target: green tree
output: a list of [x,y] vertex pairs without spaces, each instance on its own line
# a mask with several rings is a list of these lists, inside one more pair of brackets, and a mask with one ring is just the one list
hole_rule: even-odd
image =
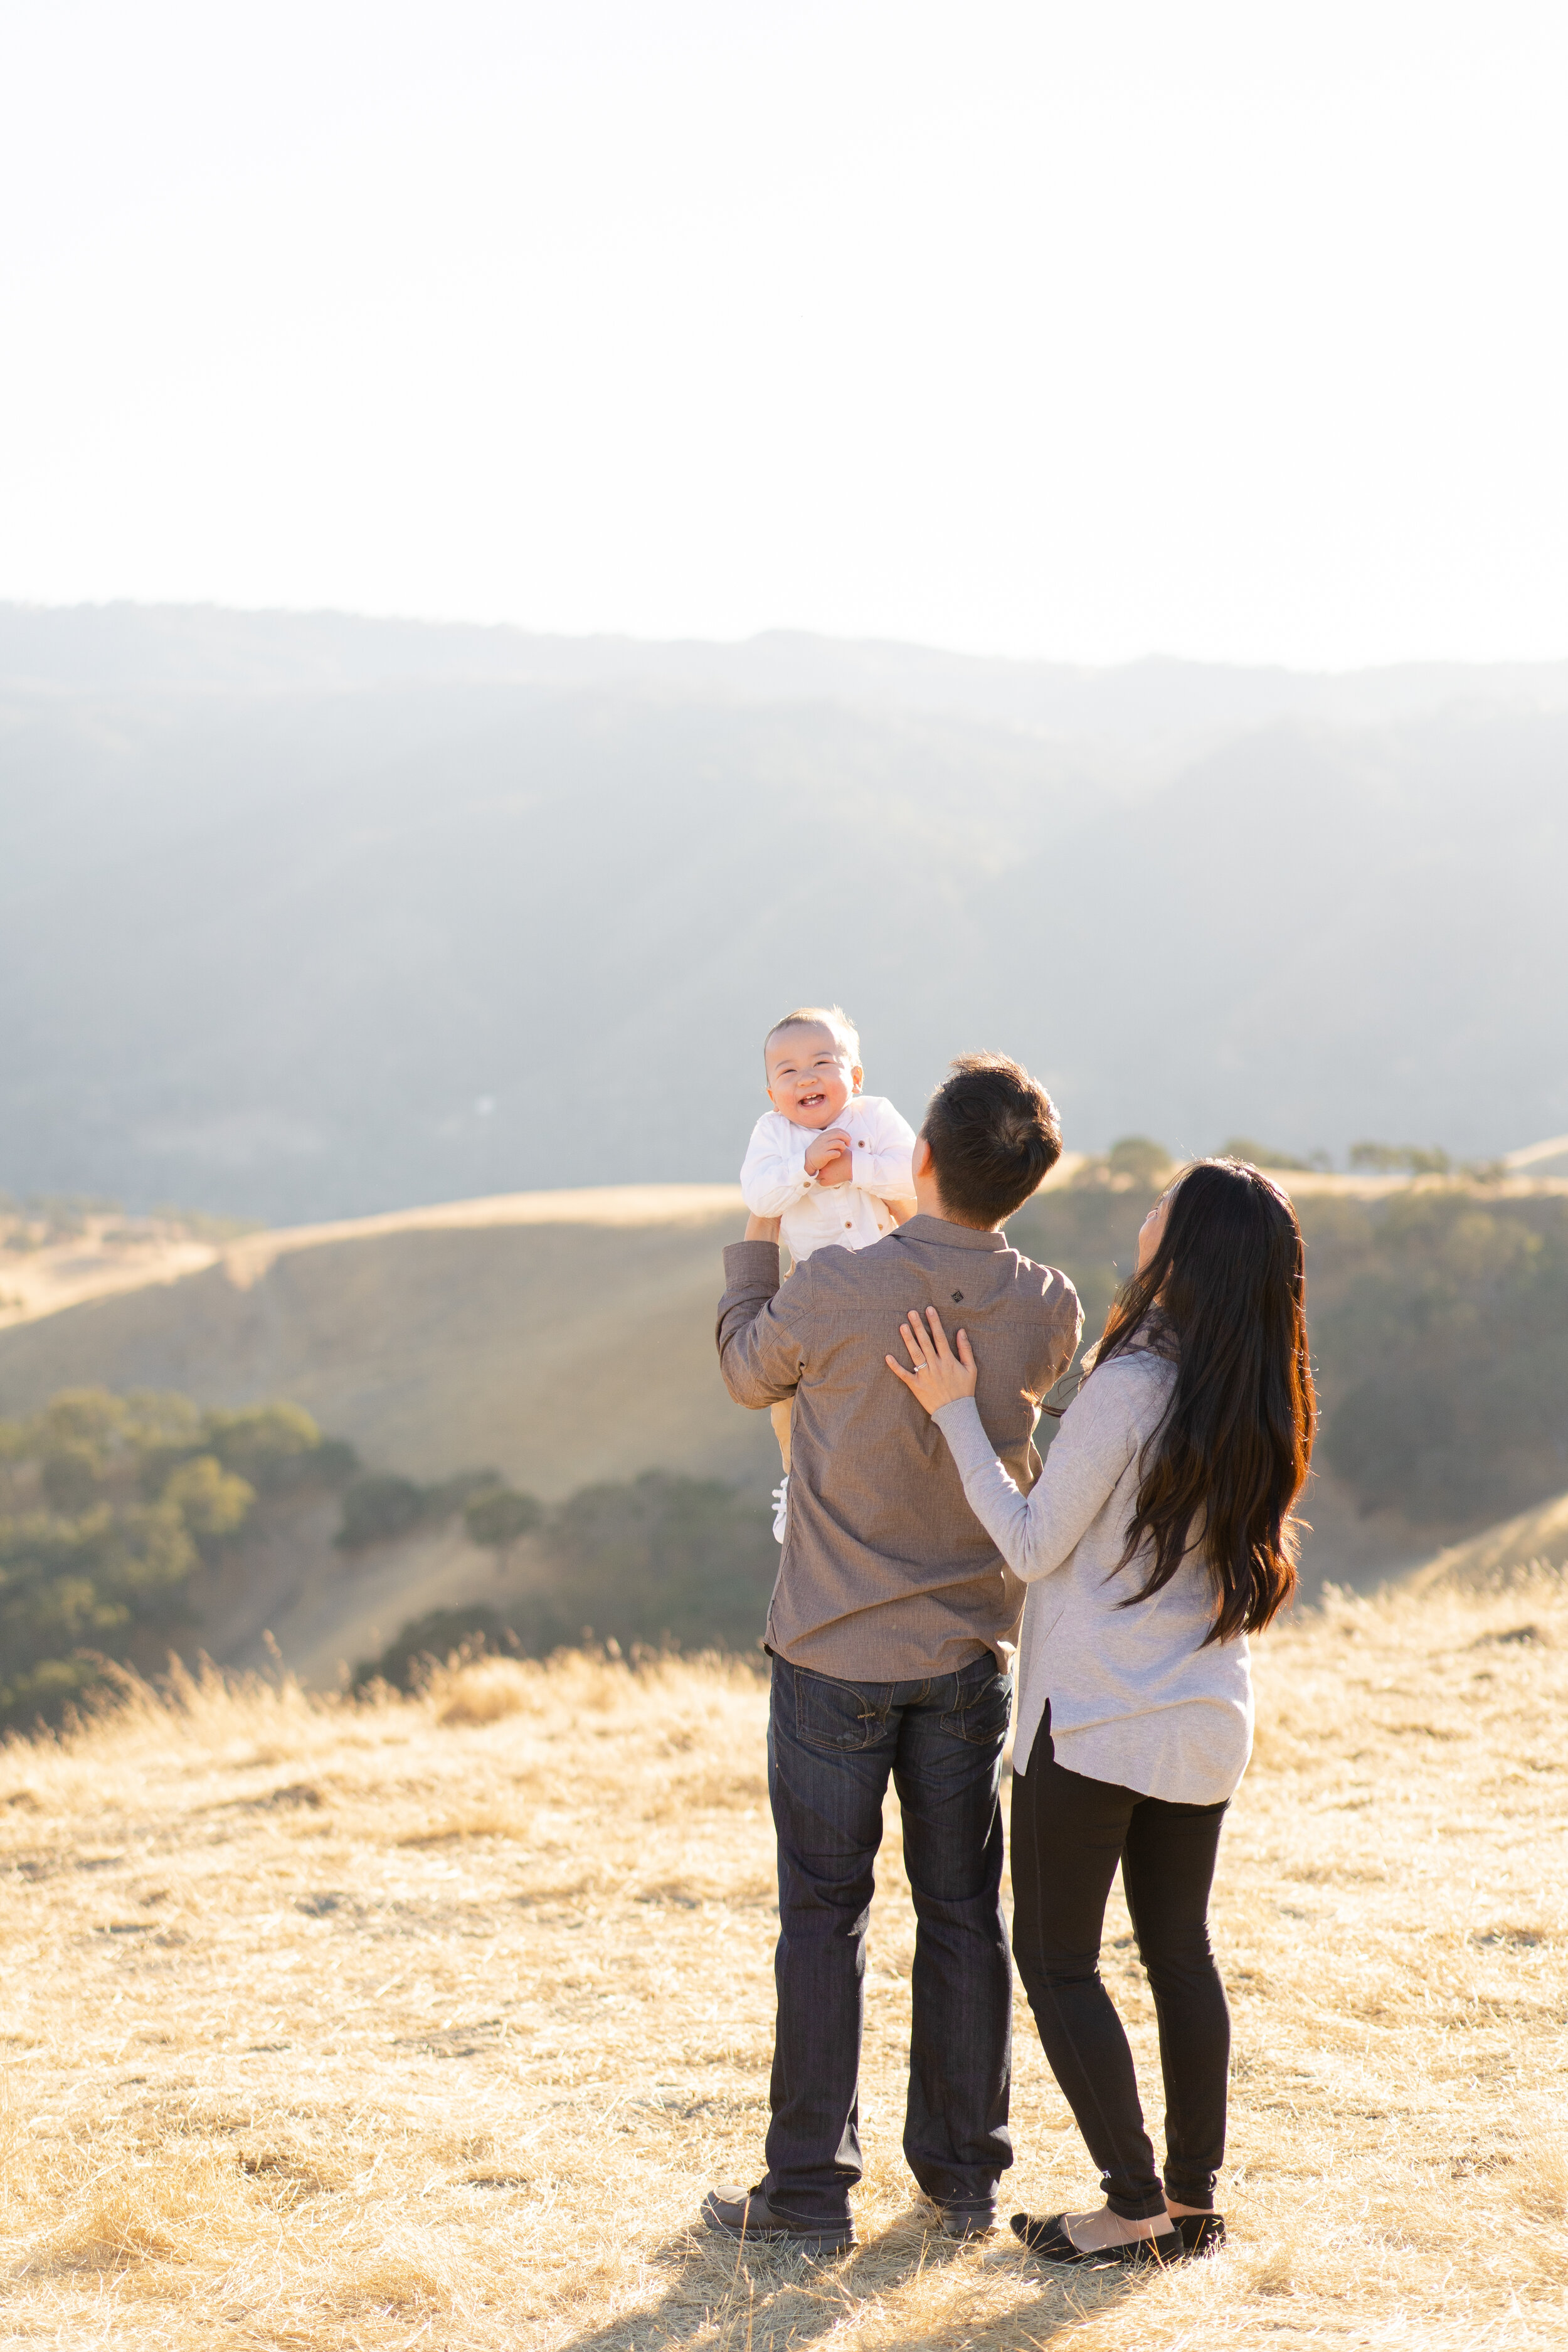
[[148,1496],[159,1494],[172,1468],[205,1449],[202,1415],[195,1402],[175,1391],[134,1391],[124,1400],[123,1439],[137,1460],[139,1477]]
[[356,1475],[359,1465],[356,1449],[346,1440],[324,1437],[310,1460],[310,1473],[313,1481],[330,1488],[342,1486]]
[[472,1543],[495,1551],[497,1574],[503,1574],[510,1563],[512,1548],[521,1538],[543,1525],[545,1515],[542,1506],[531,1495],[500,1483],[468,1499],[463,1509],[464,1528]]
[[779,1560],[767,1514],[752,1494],[715,1482],[650,1471],[633,1480],[582,1489],[553,1514],[542,1537],[550,1571],[536,1621],[526,1625],[514,1612],[517,1632],[534,1648],[579,1638],[584,1628],[628,1646],[672,1638],[684,1646],[754,1650],[762,1634]]
[[1112,1144],[1106,1163],[1111,1176],[1131,1177],[1137,1184],[1158,1185],[1174,1165],[1172,1155],[1163,1144],[1144,1136],[1133,1136],[1121,1139]]
[[256,1504],[256,1491],[247,1480],[226,1469],[213,1454],[200,1454],[176,1467],[163,1489],[162,1502],[177,1511],[188,1533],[204,1551],[218,1545],[242,1528]]
[[40,1451],[72,1444],[87,1444],[100,1456],[110,1448],[125,1426],[126,1410],[123,1399],[98,1387],[59,1391],[50,1399],[41,1417],[39,1433]]
[[1226,1140],[1220,1148],[1219,1157],[1240,1160],[1257,1168],[1287,1171],[1304,1171],[1329,1164],[1329,1155],[1320,1152],[1303,1159],[1262,1144],[1251,1138],[1237,1137]]
[[297,1404],[279,1402],[229,1411],[210,1411],[203,1417],[203,1433],[207,1446],[225,1468],[246,1479],[258,1492],[271,1492],[298,1483],[310,1471],[321,1444],[321,1432],[311,1416]]
[[1301,1203],[1308,1242],[1309,1309],[1324,1406],[1321,1459],[1351,1486],[1364,1511],[1394,1507],[1419,1524],[1454,1528],[1524,1509],[1568,1486],[1568,1201],[1552,1194],[1497,1201],[1455,1185],[1399,1192],[1379,1204],[1332,1204],[1342,1213],[1331,1221],[1317,1201]]
[[[203,1414],[190,1400],[173,1393],[137,1391],[122,1399],[99,1388],[57,1393],[31,1422],[0,1423],[0,1498],[7,1507],[0,1518],[0,1727],[31,1725],[87,1695],[103,1678],[105,1659],[156,1667],[176,1631],[194,1622],[186,1585],[200,1560],[242,1532],[260,1507],[258,1481],[275,1491],[344,1475],[352,1465],[352,1449],[322,1441],[310,1415],[286,1403]],[[254,1481],[235,1465],[241,1461],[258,1470]]]
[[42,1456],[40,1464],[40,1486],[50,1509],[61,1517],[79,1517],[92,1507],[98,1494],[100,1479],[100,1458],[96,1448],[79,1441],[69,1441],[51,1446]]
[[1374,1140],[1363,1140],[1352,1144],[1349,1155],[1351,1168],[1380,1172],[1403,1172],[1414,1175],[1447,1174],[1452,1165],[1448,1152],[1437,1147],[1421,1147],[1409,1144],[1395,1146]]
[[166,1444],[198,1444],[202,1435],[204,1416],[195,1402],[178,1391],[138,1390],[128,1392],[122,1401],[123,1427],[127,1442],[136,1448]]
[[14,1510],[16,1505],[16,1470],[20,1464],[31,1458],[33,1448],[31,1435],[26,1424],[12,1421],[0,1421],[0,1475],[7,1509]]
[[425,1491],[416,1483],[394,1474],[372,1473],[354,1478],[342,1492],[342,1521],[333,1539],[337,1548],[348,1551],[361,1550],[408,1533],[424,1517]]
[[405,1692],[418,1686],[423,1670],[461,1653],[508,1654],[518,1650],[520,1642],[491,1607],[482,1602],[435,1610],[407,1623],[377,1658],[358,1664],[350,1687],[357,1694],[378,1681]]
[[84,1692],[101,1675],[100,1666],[76,1658],[81,1651],[121,1656],[139,1625],[165,1629],[180,1616],[179,1591],[198,1558],[179,1512],[166,1504],[117,1510],[102,1501],[80,1519],[66,1520],[41,1511],[0,1523],[0,1721],[12,1725],[32,1721],[45,1705]]

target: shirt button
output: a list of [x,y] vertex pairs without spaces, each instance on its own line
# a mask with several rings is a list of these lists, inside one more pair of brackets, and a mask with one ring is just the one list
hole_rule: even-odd
[[845,1220],[845,1230],[851,1230],[852,1221]]

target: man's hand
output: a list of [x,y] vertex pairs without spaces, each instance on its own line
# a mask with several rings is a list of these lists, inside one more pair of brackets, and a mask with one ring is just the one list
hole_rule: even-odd
[[852,1172],[852,1140],[845,1129],[834,1128],[824,1131],[807,1150],[804,1163],[806,1172],[816,1178],[820,1184],[836,1185],[849,1182]]
[[777,1217],[766,1218],[749,1213],[744,1237],[746,1242],[762,1241],[778,1244],[781,1234],[781,1219]]
[[928,1412],[975,1392],[978,1368],[964,1329],[956,1333],[957,1357],[950,1350],[942,1321],[934,1308],[926,1308],[923,1321],[920,1309],[911,1310],[899,1329],[916,1370],[909,1372],[889,1354],[884,1360]]

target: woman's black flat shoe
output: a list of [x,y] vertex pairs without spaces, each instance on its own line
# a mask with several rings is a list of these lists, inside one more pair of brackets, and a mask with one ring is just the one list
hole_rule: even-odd
[[[1178,2225],[1160,2236],[1095,2250],[1077,2247],[1066,2230],[1064,2214],[1037,2219],[1023,2214],[1013,2215],[1010,2226],[1028,2251],[1041,2260],[1062,2264],[1087,2265],[1114,2264],[1128,2267],[1161,2267],[1185,2258],[1190,2250]],[[1216,2217],[1194,2217],[1206,2222]]]
[[1183,2242],[1185,2253],[1190,2257],[1211,2257],[1218,2252],[1226,2241],[1226,2223],[1224,2215],[1209,2212],[1172,2217]]

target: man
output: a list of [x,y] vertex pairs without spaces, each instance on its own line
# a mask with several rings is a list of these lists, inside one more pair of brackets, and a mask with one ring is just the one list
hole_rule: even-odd
[[768,1780],[778,1841],[777,2021],[765,2178],[755,2189],[715,2189],[703,2203],[709,2229],[825,2252],[854,2243],[847,2195],[861,2175],[858,2093],[866,1930],[889,1772],[901,1800],[905,1860],[918,1920],[905,2157],[947,2235],[965,2237],[993,2226],[999,2173],[1009,2162],[1010,1965],[999,1894],[1003,1847],[998,1784],[1024,1593],[971,1512],[942,1434],[886,1367],[904,1318],[929,1304],[965,1325],[981,1367],[977,1401],[987,1434],[1022,1489],[1039,1473],[1030,1440],[1042,1397],[1071,1363],[1082,1319],[1072,1285],[1013,1251],[1000,1227],[1060,1157],[1060,1126],[1046,1091],[1004,1055],[965,1055],[932,1097],[912,1160],[917,1214],[862,1252],[824,1248],[781,1283],[775,1228],[753,1217],[745,1242],[727,1247],[717,1338],[730,1394],[753,1409],[794,1398],[788,1528],[765,1638],[773,1660]]

